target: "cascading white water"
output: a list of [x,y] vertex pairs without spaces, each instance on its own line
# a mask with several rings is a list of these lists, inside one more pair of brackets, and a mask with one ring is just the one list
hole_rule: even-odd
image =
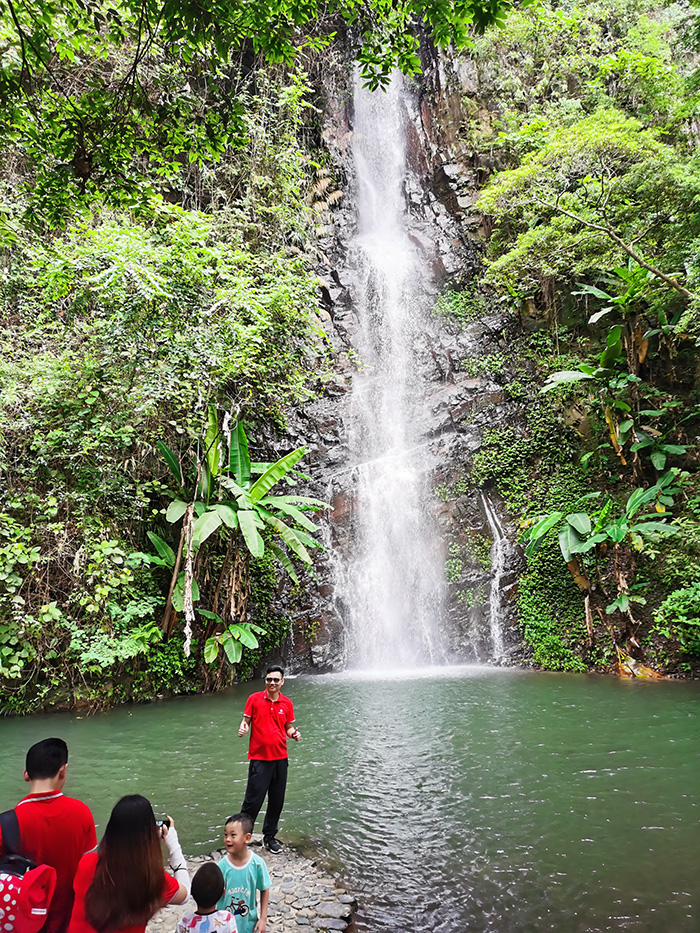
[[427,442],[418,435],[416,415],[423,397],[415,346],[426,318],[419,284],[429,275],[408,236],[404,184],[406,174],[404,89],[397,75],[386,91],[368,92],[356,78],[354,130],[352,148],[356,168],[358,223],[350,254],[360,327],[354,343],[358,356],[358,372],[354,379],[348,438],[356,474],[355,547],[343,586],[343,600],[349,615],[349,662],[363,667],[418,665],[442,659],[438,622],[443,600],[442,569],[438,546],[426,504]]
[[482,498],[485,513],[493,539],[491,554],[492,580],[489,601],[489,626],[492,656],[495,661],[501,661],[504,656],[504,645],[502,627],[502,622],[504,614],[503,599],[503,579],[507,571],[509,557],[511,550],[511,545],[497,515],[485,494]]

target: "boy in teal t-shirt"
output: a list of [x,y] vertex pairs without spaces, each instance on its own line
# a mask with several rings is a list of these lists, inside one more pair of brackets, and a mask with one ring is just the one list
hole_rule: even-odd
[[[218,863],[224,877],[225,887],[224,895],[217,903],[217,908],[227,910],[235,916],[238,933],[266,933],[269,898],[270,879],[266,864],[261,857],[251,852],[248,847],[252,836],[253,822],[249,815],[241,813],[227,818],[224,831],[224,843],[227,853]],[[260,890],[260,908],[258,913],[256,892]]]

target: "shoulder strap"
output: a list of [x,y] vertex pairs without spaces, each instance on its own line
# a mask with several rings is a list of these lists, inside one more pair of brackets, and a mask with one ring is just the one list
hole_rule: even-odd
[[2,834],[2,842],[3,848],[6,854],[20,854],[21,840],[19,824],[15,809],[11,809],[0,813],[0,830]]

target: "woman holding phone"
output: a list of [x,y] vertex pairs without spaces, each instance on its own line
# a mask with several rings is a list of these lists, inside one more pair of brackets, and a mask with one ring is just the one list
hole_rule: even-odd
[[[146,924],[159,909],[167,904],[182,904],[189,894],[190,879],[174,825],[170,818],[157,825],[150,802],[141,795],[128,795],[120,799],[113,809],[103,837],[96,851],[84,855],[79,863],[74,882],[75,900],[67,933],[144,933]],[[169,852],[172,875],[163,869],[161,840],[165,842]]]

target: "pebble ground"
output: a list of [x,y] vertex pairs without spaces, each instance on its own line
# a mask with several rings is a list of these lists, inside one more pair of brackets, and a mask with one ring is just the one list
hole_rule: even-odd
[[[285,846],[283,851],[275,855],[267,852],[261,845],[261,837],[254,837],[252,847],[265,861],[272,881],[268,916],[267,933],[302,933],[316,931],[344,931],[350,925],[357,901],[338,880],[328,875],[312,860]],[[163,908],[148,924],[146,933],[174,933],[177,922],[183,914],[195,908],[192,899],[182,905]],[[190,876],[206,861],[219,859],[225,854],[223,850],[212,852],[209,857],[196,856],[187,859]]]

